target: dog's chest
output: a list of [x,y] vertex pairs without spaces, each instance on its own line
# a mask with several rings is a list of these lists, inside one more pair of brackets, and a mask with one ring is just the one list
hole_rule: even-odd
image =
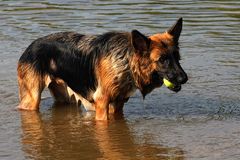
[[119,77],[119,74],[117,78],[115,78],[114,83],[110,84],[106,86],[102,86],[100,81],[98,84],[99,84],[96,90],[93,94],[92,96],[94,101],[95,101],[99,98],[105,95],[106,94],[110,96],[112,100],[113,99],[123,99],[128,98],[134,94],[137,88],[136,87],[133,81],[130,77]]

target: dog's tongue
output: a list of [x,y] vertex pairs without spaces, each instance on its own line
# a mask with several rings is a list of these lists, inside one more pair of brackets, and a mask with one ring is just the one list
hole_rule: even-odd
[[174,84],[168,80],[164,78],[163,81],[166,87],[170,88],[174,88]]

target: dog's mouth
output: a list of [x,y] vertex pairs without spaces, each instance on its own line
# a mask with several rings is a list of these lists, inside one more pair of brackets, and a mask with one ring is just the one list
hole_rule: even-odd
[[157,72],[154,72],[152,75],[152,84],[155,84],[155,87],[159,86],[157,87],[159,87],[163,85],[164,83],[165,85],[168,89],[177,93],[178,92],[181,90],[181,84],[179,83],[175,80],[169,80],[169,78],[168,78],[161,73]]
[[166,78],[163,78],[163,81],[166,87],[170,90],[175,92],[179,92],[181,89],[181,84],[175,83],[170,81]]
[[181,85],[176,85],[172,88],[167,88],[170,89],[171,91],[178,92],[181,90]]

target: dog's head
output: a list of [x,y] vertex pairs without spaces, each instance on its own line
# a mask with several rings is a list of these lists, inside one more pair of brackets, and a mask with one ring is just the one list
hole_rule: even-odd
[[180,56],[178,42],[181,33],[182,27],[182,17],[166,32],[161,34],[157,34],[147,37],[142,34],[136,30],[132,30],[132,44],[134,48],[135,52],[134,56],[135,58],[135,62],[137,65],[138,70],[137,70],[139,78],[138,79],[139,88],[144,96],[148,93],[152,91],[154,88],[159,87],[163,84],[163,78],[167,79],[174,84],[174,87],[168,89],[177,92],[181,90],[181,85],[187,82],[188,78],[187,75],[182,68],[180,64]]

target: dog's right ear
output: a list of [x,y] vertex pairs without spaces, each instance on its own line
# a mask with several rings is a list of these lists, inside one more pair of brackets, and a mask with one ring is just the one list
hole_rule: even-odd
[[131,35],[131,41],[134,48],[137,53],[143,54],[147,51],[149,50],[150,43],[150,39],[138,31],[136,30],[132,30]]
[[179,18],[175,24],[167,31],[170,35],[172,35],[175,42],[177,43],[179,39],[182,29],[182,25],[183,21],[182,17],[180,18]]

